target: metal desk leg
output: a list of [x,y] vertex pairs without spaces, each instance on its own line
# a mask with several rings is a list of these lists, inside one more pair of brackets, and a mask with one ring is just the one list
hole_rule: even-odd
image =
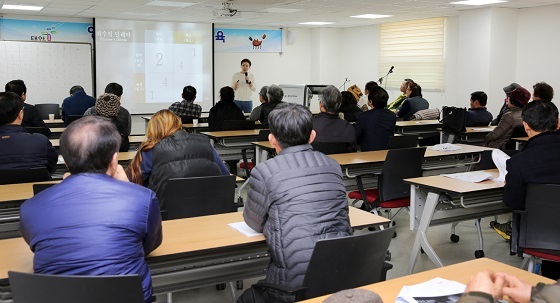
[[429,257],[432,262],[439,267],[444,267],[441,261],[429,243],[427,237],[427,229],[429,228],[432,217],[439,199],[439,194],[434,193],[430,192],[427,197],[425,206],[423,210],[412,251],[409,263],[409,274],[412,274],[414,269],[417,258],[420,252],[421,247]]
[[257,145],[255,149],[255,164],[260,164],[262,160],[261,158],[262,158],[261,154],[263,149],[261,149],[263,148]]
[[521,151],[521,143],[520,141],[516,141],[515,145],[515,149],[519,151],[520,149]]

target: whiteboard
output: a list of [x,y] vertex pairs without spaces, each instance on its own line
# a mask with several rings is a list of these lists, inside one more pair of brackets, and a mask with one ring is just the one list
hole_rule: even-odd
[[25,82],[27,89],[27,103],[33,104],[46,103],[56,103],[61,104],[64,98],[68,97],[70,88],[75,85],[81,85],[89,96],[93,94],[92,67],[92,54],[91,45],[86,43],[31,42],[9,41],[0,41],[0,79],[1,91],[4,91],[5,84],[11,80],[20,79]]

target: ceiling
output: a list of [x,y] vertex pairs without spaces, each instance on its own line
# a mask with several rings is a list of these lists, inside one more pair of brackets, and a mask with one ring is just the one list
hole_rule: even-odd
[[[203,23],[230,24],[234,26],[269,27],[319,27],[315,26],[298,25],[299,22],[318,21],[329,21],[335,24],[325,26],[340,28],[360,26],[389,22],[428,18],[432,17],[457,15],[462,10],[472,9],[484,7],[525,8],[556,4],[560,4],[560,0],[511,0],[505,3],[481,6],[475,6],[453,5],[448,3],[455,0],[348,0],[344,1],[330,0],[232,0],[232,7],[240,12],[235,17],[214,17],[214,11],[221,9],[225,0],[173,0],[173,4],[180,5],[190,5],[186,7],[162,6],[149,4],[166,4],[158,0],[154,1],[144,0],[9,0],[0,2],[2,4],[21,4],[45,6],[40,12],[5,10],[0,9],[0,14],[15,16],[20,15],[58,17],[101,18]],[[374,14],[394,15],[393,17],[380,19],[366,19],[350,18],[349,15]]]

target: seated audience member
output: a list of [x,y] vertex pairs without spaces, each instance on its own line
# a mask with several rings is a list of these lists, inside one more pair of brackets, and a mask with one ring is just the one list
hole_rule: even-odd
[[[504,189],[503,201],[506,206],[516,210],[525,208],[526,185],[532,183],[547,184],[560,184],[560,134],[556,131],[559,125],[558,110],[552,102],[541,100],[528,103],[522,111],[523,127],[530,138],[522,151],[509,159],[506,163],[507,172]],[[560,279],[560,266],[554,262],[543,260],[542,267],[543,275],[553,279]],[[506,234],[507,239],[511,234],[511,227],[507,228],[497,223],[492,226],[500,234]]]
[[188,85],[183,88],[182,96],[183,100],[170,105],[169,110],[175,114],[180,117],[183,124],[193,123],[193,119],[197,119],[201,116],[202,108],[200,105],[194,103],[197,93],[196,89],[192,86]]
[[477,126],[488,126],[493,118],[492,114],[488,111],[486,107],[487,101],[487,94],[481,91],[477,91],[472,93],[471,94],[470,103],[470,107],[466,114],[466,127]]
[[48,137],[46,138],[50,137],[51,132],[44,122],[35,106],[25,103],[26,99],[26,93],[27,89],[24,81],[20,80],[12,80],[5,85],[5,92],[12,92],[19,96],[24,103],[24,112],[23,119],[21,123],[22,127],[39,127],[43,129],[38,132]]
[[[314,151],[310,144],[315,137],[311,112],[301,105],[286,103],[277,107],[269,116],[271,134],[268,138],[278,155],[253,168],[249,182],[248,196],[243,215],[245,222],[253,229],[264,234],[272,257],[268,268],[265,281],[294,287],[301,286],[315,245],[318,240],[323,239],[347,236],[352,234],[348,213],[348,204],[340,166],[337,162],[322,153]],[[266,302],[277,302],[278,296],[272,291],[265,291]],[[241,296],[238,302],[251,302],[252,288]],[[281,301],[291,301],[288,297]]]
[[358,143],[361,147],[361,151],[370,151],[386,149],[390,139],[394,134],[396,122],[396,117],[394,113],[384,107],[387,107],[388,94],[383,88],[378,86],[373,88],[368,95],[369,105],[372,109],[362,113],[357,117],[356,130],[356,136]]
[[229,171],[224,164],[206,136],[197,134],[190,134],[183,130],[181,119],[169,110],[160,110],[152,116],[147,126],[146,139],[140,146],[138,151],[128,168],[132,182],[148,187],[156,193],[162,209],[165,209],[165,193],[167,181],[172,178],[178,178],[212,176],[229,175]]
[[520,86],[515,87],[513,84],[503,88],[506,95],[506,102],[508,109],[502,115],[497,127],[485,137],[484,146],[501,149],[505,148],[507,143],[516,129],[523,127],[521,113],[523,108],[529,101],[531,94],[524,88]]
[[346,143],[347,148],[345,149],[349,152],[353,152],[357,150],[356,143],[355,130],[353,126],[338,116],[337,111],[341,104],[342,100],[341,93],[336,87],[329,85],[319,94],[319,101],[320,113],[313,118],[313,129],[316,133],[315,142],[322,142],[329,143],[333,142]]
[[360,98],[364,95],[361,90],[357,85],[351,85],[346,91],[350,92],[353,96],[356,104],[360,101]]
[[346,91],[342,91],[341,94],[342,100],[341,105],[337,112],[340,113],[344,114],[344,120],[348,121],[349,122],[355,122],[356,120],[356,115],[362,112],[362,111],[358,106],[354,97],[351,93]]
[[471,278],[467,285],[465,292],[456,303],[493,303],[502,298],[502,296],[507,296],[515,302],[520,303],[538,302],[545,303],[556,303],[560,297],[560,282],[553,284],[549,284],[539,283],[534,287],[515,276],[503,273],[494,273],[487,271],[485,272],[480,272],[473,276]]
[[100,96],[99,96],[94,107],[91,108],[86,111],[85,115],[96,115],[105,117],[110,119],[115,125],[121,136],[121,143],[119,151],[121,152],[125,152],[129,150],[129,141],[128,137],[130,133],[130,125],[125,124],[131,120],[124,119],[124,116],[119,116],[121,112],[120,109],[120,99],[118,96],[111,93],[106,93]]
[[146,188],[129,182],[123,169],[117,162],[118,150],[121,139],[115,125],[105,118],[96,116],[87,116],[70,124],[60,138],[60,149],[70,173],[62,182],[41,192],[21,205],[19,231],[34,253],[33,266],[35,273],[69,275],[125,275],[136,274],[141,276],[145,302],[152,302],[152,287],[150,269],[144,258],[161,244],[162,238],[161,218],[158,201],[154,192]]
[[406,90],[409,83],[414,83],[414,81],[410,79],[406,78],[402,83],[400,87],[400,92],[401,90],[402,94],[398,96],[395,100],[388,105],[387,108],[395,113],[399,110],[405,100],[407,99]]
[[267,94],[268,86],[263,86],[260,91],[259,94],[259,99],[261,103],[260,105],[256,107],[252,110],[248,120],[253,121],[258,121],[260,117],[262,106],[268,102],[268,98]]
[[82,86],[77,85],[70,88],[70,96],[64,99],[62,103],[61,110],[61,117],[64,122],[64,125],[68,126],[67,120],[68,116],[83,116],[86,110],[95,105],[96,99],[93,97],[86,94]]
[[0,92],[0,170],[27,168],[45,167],[52,173],[57,165],[58,156],[50,141],[43,134],[30,134],[21,126],[24,114],[24,105],[19,96],[12,92]]
[[220,89],[220,101],[214,106],[210,109],[208,121],[210,131],[218,131],[222,130],[223,126],[223,122],[226,120],[246,120],[246,119],[241,109],[234,103],[235,93],[231,87],[226,86]]
[[539,100],[552,101],[554,95],[554,91],[552,87],[550,85],[543,81],[544,82],[539,82],[534,85],[533,86],[534,91],[533,92],[533,96],[532,100],[535,101]]
[[279,104],[283,103],[282,101],[284,94],[283,90],[277,85],[270,85],[267,90],[268,102],[262,105],[259,121],[261,122],[264,128],[268,128],[268,116]]
[[360,98],[358,104],[358,105],[362,111],[367,111],[368,109],[368,104],[369,102],[367,97],[374,87],[378,86],[377,82],[373,81],[370,81],[366,83],[364,90],[364,98]]
[[417,112],[421,110],[428,109],[429,105],[428,101],[422,97],[422,93],[421,88],[418,84],[410,81],[407,85],[406,91],[405,93],[407,97],[400,108],[396,114],[398,118],[401,118],[405,121],[409,121],[413,115]]

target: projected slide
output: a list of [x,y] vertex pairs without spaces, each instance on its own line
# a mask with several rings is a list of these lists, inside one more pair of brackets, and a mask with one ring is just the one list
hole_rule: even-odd
[[180,101],[183,87],[187,85],[193,85],[197,90],[197,97],[196,102],[203,106],[203,110],[208,111],[212,105],[212,32],[211,25],[205,24],[199,24],[110,20],[102,20],[96,19],[95,27],[96,37],[96,52],[97,86],[98,94],[102,93],[107,83],[116,82],[123,86],[124,92],[121,101],[122,105],[132,113],[152,113],[162,108],[166,108],[173,102]]

